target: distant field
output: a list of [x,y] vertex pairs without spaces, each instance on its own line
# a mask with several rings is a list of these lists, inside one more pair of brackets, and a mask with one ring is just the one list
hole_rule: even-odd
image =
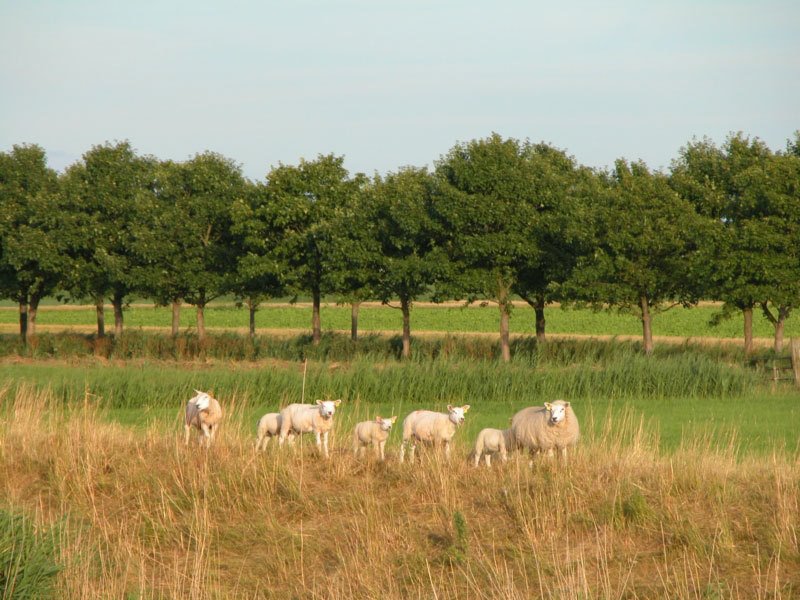
[[[412,332],[496,332],[498,328],[498,311],[495,305],[462,307],[458,306],[434,306],[427,304],[413,307],[411,318]],[[641,335],[641,324],[635,316],[611,311],[596,312],[588,309],[568,309],[550,306],[546,311],[547,332],[554,334],[619,335]],[[677,307],[655,316],[653,323],[654,336],[737,338],[742,337],[742,319],[738,314],[714,327],[709,322],[720,310],[717,306],[704,305],[688,309]],[[310,329],[311,310],[308,305],[267,304],[256,313],[256,327],[260,329]],[[56,306],[48,305],[40,309],[37,322],[44,326],[95,327],[95,315],[93,307]],[[368,305],[360,309],[359,325],[360,331],[400,331],[403,324],[400,310],[384,306]],[[137,304],[125,310],[125,324],[127,328],[152,327],[169,327],[171,323],[171,309]],[[206,326],[210,328],[247,328],[249,312],[229,304],[215,304],[206,309]],[[350,330],[350,307],[324,304],[321,311],[322,330]],[[517,306],[513,311],[510,325],[512,333],[532,335],[535,331],[533,310],[526,306]],[[755,337],[772,338],[773,326],[758,312],[753,320]],[[15,307],[0,307],[0,324],[7,330],[17,325],[18,317]],[[186,305],[181,312],[181,328],[192,329],[195,325],[195,308]],[[800,335],[800,320],[789,318],[784,335],[788,338]],[[113,314],[106,310],[106,328],[113,328]]]

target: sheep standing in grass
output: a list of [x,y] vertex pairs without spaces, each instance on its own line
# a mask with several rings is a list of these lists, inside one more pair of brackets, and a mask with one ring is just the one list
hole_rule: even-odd
[[281,420],[279,446],[283,445],[290,433],[296,434],[309,433],[315,433],[317,447],[325,458],[329,458],[328,445],[328,437],[333,425],[333,417],[335,410],[341,403],[341,399],[333,400],[317,400],[315,404],[291,404],[280,411]]
[[[280,413],[267,413],[261,417],[258,423],[257,428],[256,450],[266,450],[269,441],[274,437],[279,436],[281,427],[282,419]],[[290,444],[294,441],[294,433],[290,431],[288,435],[288,440]]]
[[491,456],[494,454],[499,454],[503,462],[507,462],[507,453],[514,445],[511,430],[507,429],[503,430],[491,428],[486,428],[480,431],[476,439],[473,455],[474,463],[475,467],[479,466],[480,459],[483,454],[487,468],[491,466]]
[[471,405],[465,405],[461,407],[454,407],[448,404],[448,413],[442,413],[424,410],[418,410],[411,413],[403,420],[403,439],[400,452],[400,463],[404,461],[406,445],[410,443],[410,461],[414,460],[416,442],[422,442],[436,446],[445,445],[445,455],[449,457],[450,453],[450,442],[454,435],[458,426],[462,424],[465,418],[465,414],[469,409]]
[[200,443],[205,443],[207,449],[211,445],[223,416],[223,411],[218,401],[206,392],[195,390],[196,395],[187,402],[185,417],[185,444],[189,445],[191,430],[193,427],[198,430]]
[[353,445],[354,453],[357,457],[360,450],[365,450],[367,445],[373,445],[381,461],[385,460],[385,445],[391,429],[397,418],[395,415],[389,418],[383,418],[378,416],[372,421],[366,421],[356,424],[353,433]]
[[545,452],[552,457],[556,448],[565,460],[568,447],[574,446],[579,440],[580,433],[578,421],[569,403],[562,400],[557,400],[551,403],[546,403],[542,406],[529,407],[521,410],[514,415],[511,422],[511,431],[517,446],[528,449],[532,455],[538,452]]

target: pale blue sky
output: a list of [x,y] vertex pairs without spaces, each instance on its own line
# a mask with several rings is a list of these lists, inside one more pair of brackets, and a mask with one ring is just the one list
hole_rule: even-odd
[[800,2],[792,0],[550,2],[494,1],[223,1],[0,0],[0,152],[17,143],[38,143],[47,150],[51,167],[61,170],[96,144],[128,138],[139,153],[180,160],[209,149],[239,162],[248,178],[262,179],[271,166],[332,152],[343,156],[350,172],[385,173],[405,165],[428,166],[457,143],[497,132],[504,136],[548,142],[566,150],[586,166],[605,167],[619,157],[644,160],[653,168],[666,167],[689,140],[706,135],[721,144],[729,132],[742,130],[778,151],[800,126]]

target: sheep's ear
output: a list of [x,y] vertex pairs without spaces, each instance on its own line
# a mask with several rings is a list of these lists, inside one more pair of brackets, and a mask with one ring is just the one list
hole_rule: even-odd
[[391,418],[391,422],[394,423],[395,423],[398,417],[396,416],[392,416]]
[[565,402],[564,404],[565,408],[571,407],[570,406],[570,402]]
[[381,423],[382,421],[382,417],[378,415],[375,419],[376,422]]
[[552,404],[548,402],[546,402],[545,401],[544,406],[547,410],[551,410],[552,408]]
[[453,410],[453,406],[451,405],[447,405],[447,408],[448,412],[452,412]]
[[323,400],[319,399],[318,399],[315,401],[317,405],[321,405],[323,404]]
[[341,404],[342,400],[343,399],[338,399],[334,401],[334,405],[337,407]]
[[465,413],[469,411],[470,407],[471,406],[467,404],[462,407],[463,412]]

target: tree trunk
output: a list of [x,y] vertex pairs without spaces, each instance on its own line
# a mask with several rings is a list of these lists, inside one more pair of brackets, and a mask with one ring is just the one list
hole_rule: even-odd
[[402,357],[407,360],[411,355],[410,346],[410,300],[401,298],[401,309],[403,321],[402,338]]
[[196,318],[197,324],[198,340],[202,342],[205,338],[206,330],[205,332],[204,309],[205,304],[202,302],[198,302],[197,307],[197,313]]
[[653,343],[651,323],[651,317],[648,300],[646,296],[642,295],[640,299],[641,317],[643,329],[643,339],[644,351],[647,356],[651,355],[653,351]]
[[544,309],[545,311],[545,299],[543,295],[536,296],[534,308],[536,317],[535,325],[537,342],[545,342],[545,331],[546,323]]
[[97,337],[102,339],[105,335],[105,329],[104,306],[104,300],[102,296],[97,296],[95,299],[96,323],[97,323]]
[[119,338],[122,334],[124,325],[123,304],[124,296],[119,293],[115,293],[112,300],[115,324],[115,337]]
[[359,314],[360,302],[353,302],[351,305],[351,341],[356,342],[358,338],[358,318]]
[[256,330],[255,323],[255,318],[257,307],[257,303],[255,303],[252,298],[248,299],[249,317],[249,335],[251,339],[254,339]]
[[36,336],[36,321],[40,299],[39,295],[31,295],[28,311],[28,319],[27,340],[29,341]]
[[321,299],[319,290],[314,290],[312,293],[312,341],[313,345],[319,345],[321,338],[321,332],[320,309]]
[[501,302],[500,305],[500,331],[501,353],[503,362],[510,362],[511,358],[509,336],[509,308],[507,303]]
[[173,338],[177,337],[179,333],[180,323],[180,314],[181,304],[180,300],[176,299],[172,301],[172,311],[171,330],[171,334]]
[[750,355],[753,350],[753,307],[750,306],[743,309],[744,325],[744,350],[746,355]]
[[23,344],[27,343],[28,321],[29,323],[28,314],[28,306],[27,299],[23,298],[20,298],[19,303],[19,330],[21,339]]
[[775,330],[774,341],[774,352],[777,354],[781,353],[783,348],[785,319],[781,317],[777,321],[774,326]]

